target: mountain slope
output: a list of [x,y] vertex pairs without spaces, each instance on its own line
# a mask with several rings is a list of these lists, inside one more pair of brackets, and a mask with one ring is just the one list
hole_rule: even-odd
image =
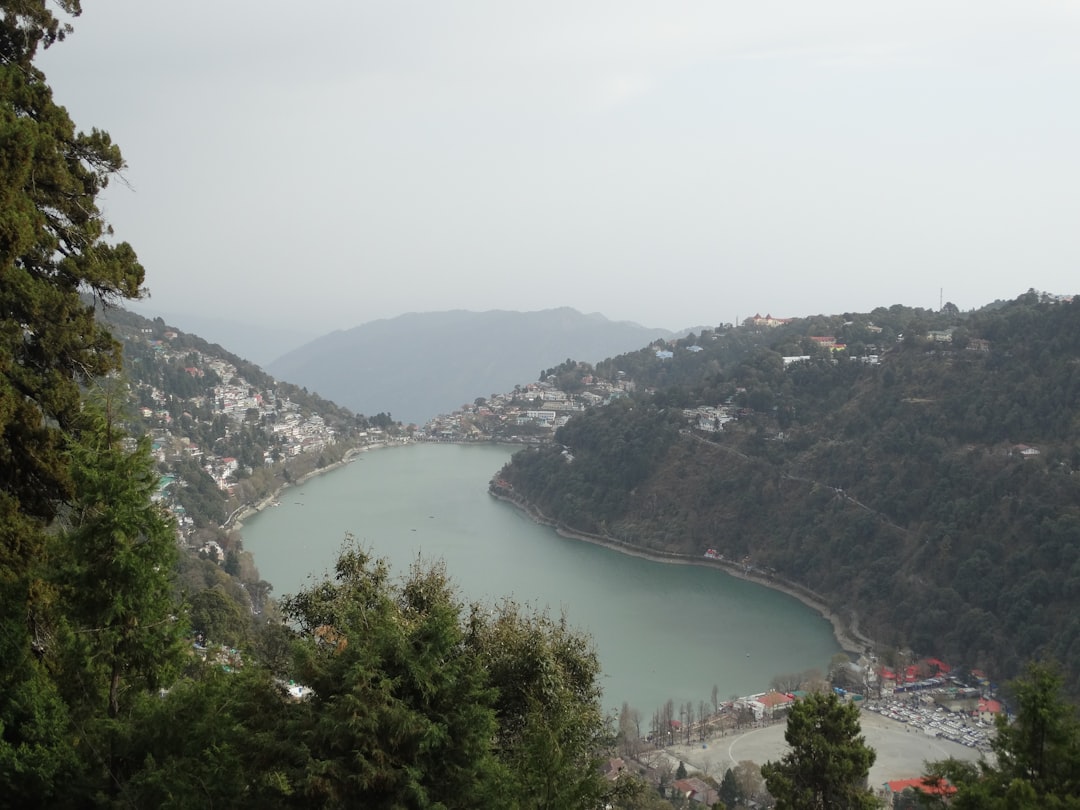
[[[946,315],[905,313],[904,337],[874,359],[814,347],[808,337],[827,335],[813,318],[753,335],[748,329],[730,337],[746,344],[736,353],[718,343],[693,355],[675,348],[672,364],[641,366],[641,375],[680,380],[646,397],[578,415],[556,434],[557,447],[519,453],[502,475],[518,497],[565,525],[658,550],[699,556],[712,547],[726,558],[812,589],[877,640],[1010,677],[1030,658],[1051,654],[1067,665],[1072,692],[1080,693],[1080,622],[1073,609],[1080,594],[1080,355],[1080,303],[1050,302],[1033,295],[967,316],[951,315],[951,339],[944,338]],[[734,418],[719,431],[700,430],[700,415],[682,409],[716,406]],[[839,331],[890,317],[876,310],[873,317],[846,316],[833,324]],[[785,364],[782,356],[807,358]]]
[[185,333],[198,335],[209,343],[228,347],[231,353],[253,364],[263,367],[274,359],[314,339],[318,334],[292,329],[286,325],[262,326],[240,320],[209,317],[198,312],[184,313],[162,311],[155,308],[150,300],[127,305],[130,311],[149,320],[160,318],[171,325],[182,324]]
[[568,357],[593,361],[634,349],[658,338],[671,338],[671,332],[624,322],[612,322],[599,315],[584,315],[568,307],[534,312],[491,311],[478,313],[458,310],[434,313],[414,313],[368,323],[350,330],[330,333],[270,363],[268,371],[277,377],[290,380],[355,411],[365,413],[389,412],[396,420],[420,423],[442,412],[449,411],[477,397],[510,389],[516,384],[536,378],[540,370],[560,363]]

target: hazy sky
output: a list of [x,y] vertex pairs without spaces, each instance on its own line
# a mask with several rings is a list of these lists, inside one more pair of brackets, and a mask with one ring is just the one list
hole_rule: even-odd
[[894,303],[937,308],[940,291],[963,310],[1035,289],[1071,294],[1080,278],[1080,2],[1073,0],[872,3],[861,0],[710,2],[474,2],[211,0],[86,0],[74,34],[40,59],[59,99],[82,129],[106,128],[125,152],[128,186],[111,185],[103,205],[120,238],[132,242],[145,266],[153,307],[324,332],[411,311],[574,308],[667,329],[729,321],[759,312],[785,316],[865,310]]

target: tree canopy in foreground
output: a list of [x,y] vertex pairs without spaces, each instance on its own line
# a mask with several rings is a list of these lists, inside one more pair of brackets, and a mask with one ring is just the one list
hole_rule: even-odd
[[850,810],[875,807],[876,801],[867,785],[869,770],[877,756],[861,734],[859,710],[855,704],[841,702],[835,693],[812,693],[794,705],[789,716],[785,736],[790,749],[779,762],[769,762],[761,768],[768,790],[777,801],[777,810]]
[[110,242],[111,231],[98,209],[97,196],[125,164],[106,132],[79,132],[34,63],[39,50],[63,39],[69,27],[54,14],[78,15],[78,0],[51,3],[11,0],[0,6],[0,438],[0,710],[0,793],[23,806],[66,806],[66,799],[114,793],[121,719],[141,690],[157,685],[175,661],[177,624],[167,585],[175,550],[170,524],[148,501],[154,476],[147,446],[130,449],[117,428],[114,404],[89,399],[85,392],[121,366],[119,346],[95,319],[94,308],[83,296],[105,303],[139,297],[144,274],[130,245]]
[[1080,720],[1075,706],[1063,696],[1063,677],[1056,665],[1036,662],[1028,667],[1025,675],[1009,685],[1014,698],[1015,717],[1012,723],[1002,714],[996,720],[996,735],[992,743],[993,761],[981,761],[978,765],[951,759],[930,764],[928,771],[930,781],[946,779],[958,790],[949,804],[959,810],[1034,810],[1038,808],[1080,808]]
[[226,676],[215,672],[179,683],[164,697],[144,700],[128,744],[144,761],[125,781],[124,801],[133,806],[179,807],[198,798],[215,806],[446,808],[584,808],[603,806],[619,788],[600,777],[597,758],[611,742],[599,703],[597,658],[588,638],[545,614],[528,612],[510,601],[491,608],[462,604],[440,566],[416,566],[401,580],[392,579],[386,564],[351,544],[342,551],[332,576],[283,601],[283,610],[293,624],[291,673],[312,691],[303,699],[291,699],[274,673],[256,665]]

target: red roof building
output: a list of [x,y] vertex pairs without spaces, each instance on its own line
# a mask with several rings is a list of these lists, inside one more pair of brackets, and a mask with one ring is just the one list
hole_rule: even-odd
[[995,717],[1002,712],[1002,706],[1000,702],[992,699],[980,698],[977,709],[979,719],[986,723],[993,723]]
[[939,781],[933,780],[926,777],[918,777],[907,779],[890,781],[886,783],[886,799],[891,807],[895,804],[894,796],[901,794],[907,790],[919,791],[925,795],[944,799],[953,795],[957,792],[956,788],[943,779]]
[[948,675],[951,671],[951,667],[937,658],[924,658],[924,663],[933,669],[937,669],[937,674],[944,675]]
[[757,697],[750,703],[756,717],[773,717],[787,709],[796,702],[793,696],[775,691],[771,691]]

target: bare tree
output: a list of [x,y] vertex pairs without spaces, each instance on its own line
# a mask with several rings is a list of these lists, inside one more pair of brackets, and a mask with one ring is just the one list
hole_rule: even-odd
[[618,730],[623,756],[634,757],[638,754],[639,742],[639,737],[634,719],[634,712],[624,700],[620,714]]
[[798,689],[802,686],[803,673],[787,673],[773,677],[769,685],[771,690],[787,693]]
[[736,711],[737,721],[737,727],[739,727],[752,723],[755,718],[753,711],[749,706],[744,704],[738,706]]
[[718,715],[719,711],[719,692],[718,687],[715,683],[712,687],[711,696],[713,707],[713,713]]
[[742,760],[733,768],[733,774],[741,796],[747,799],[752,799],[761,795],[765,788],[764,779],[761,774],[760,766],[749,760]]
[[708,705],[704,700],[700,700],[698,709],[699,740],[703,742],[706,738],[706,726],[708,714]]
[[808,669],[802,673],[800,688],[808,692],[828,692],[830,689],[830,684],[827,678],[818,669]]
[[671,741],[672,723],[674,719],[675,709],[673,700],[669,699],[664,705],[661,711],[661,726],[663,738],[663,744],[666,745]]

